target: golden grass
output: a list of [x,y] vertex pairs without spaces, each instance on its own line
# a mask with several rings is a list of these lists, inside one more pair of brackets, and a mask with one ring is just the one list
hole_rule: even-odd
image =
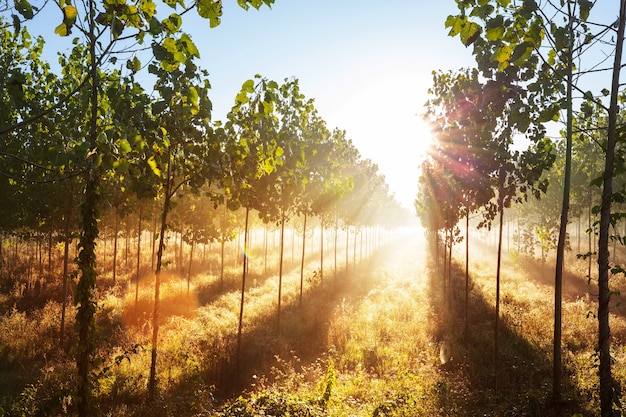
[[[420,231],[412,230],[354,268],[351,262],[345,272],[345,252],[339,252],[337,278],[333,279],[333,258],[331,248],[326,255],[324,285],[317,276],[319,253],[307,256],[303,305],[299,303],[300,277],[298,251],[293,264],[287,253],[282,286],[280,330],[277,326],[278,254],[274,248],[268,261],[268,276],[263,275],[263,262],[257,247],[246,289],[240,364],[235,355],[240,302],[241,266],[228,266],[222,285],[217,269],[193,274],[187,293],[187,277],[167,268],[162,277],[160,335],[158,353],[159,398],[153,403],[146,403],[152,329],[154,276],[148,273],[140,280],[138,302],[135,306],[135,283],[126,275],[114,286],[99,286],[97,321],[101,334],[96,394],[103,410],[112,416],[148,415],[211,416],[273,414],[352,416],[397,416],[550,415],[550,371],[553,313],[552,274],[549,266],[506,253],[503,258],[501,304],[500,388],[493,390],[493,308],[495,300],[495,249],[478,239],[471,242],[470,335],[464,336],[464,245],[456,246],[450,303],[443,303],[439,273]],[[0,407],[16,411],[49,403],[49,415],[62,414],[71,404],[68,387],[72,379],[73,362],[56,343],[60,304],[52,302],[27,314],[16,310],[0,316],[0,354],[6,361],[5,371],[26,360],[38,370],[21,382],[22,397],[4,390]],[[572,259],[565,289],[563,332],[565,384],[568,412],[594,416],[597,410],[597,382],[593,358],[596,330],[594,295],[586,295],[587,283],[573,267],[580,265]],[[626,323],[623,310],[616,306],[611,317],[615,362],[614,375],[622,383],[626,381]],[[439,358],[440,346],[445,340],[453,359],[442,365]],[[49,373],[53,368],[68,381],[63,384]],[[71,330],[74,312],[70,307],[67,327]]]

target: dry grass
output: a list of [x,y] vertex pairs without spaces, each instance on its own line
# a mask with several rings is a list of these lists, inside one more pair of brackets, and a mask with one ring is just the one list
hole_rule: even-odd
[[[272,250],[267,275],[263,275],[264,263],[256,250],[246,288],[241,354],[237,361],[236,348],[242,270],[236,265],[228,266],[222,283],[212,254],[208,254],[209,263],[200,263],[187,288],[187,276],[168,269],[163,275],[158,359],[159,395],[155,402],[146,404],[154,289],[151,273],[140,280],[137,301],[131,271],[114,285],[105,279],[100,282],[97,318],[100,337],[95,392],[103,413],[113,416],[176,415],[185,416],[307,415],[312,416],[398,416],[551,415],[552,271],[541,263],[505,255],[502,273],[499,389],[494,388],[493,325],[495,294],[495,250],[476,239],[471,246],[470,333],[464,336],[464,255],[461,244],[456,248],[450,302],[443,302],[441,279],[420,232],[411,231],[371,257],[344,271],[345,253],[340,252],[337,279],[333,279],[331,250],[326,254],[324,283],[317,274],[319,254],[307,256],[303,304],[299,303],[300,272],[297,254],[293,263],[286,257],[282,287],[280,329],[277,325],[278,255]],[[1,386],[6,380],[14,389],[2,389],[0,406],[11,415],[62,415],[72,408],[73,364],[67,348],[74,341],[70,330],[66,346],[57,345],[60,305],[55,301],[31,311],[9,310],[0,319]],[[567,412],[591,416],[597,413],[597,380],[593,360],[596,329],[594,297],[586,295],[587,281],[572,269],[567,277],[564,305],[563,337]],[[626,324],[623,311],[617,306],[612,319],[616,378],[623,383],[626,379]],[[453,358],[443,365],[440,360],[440,348],[444,342]],[[67,329],[71,329],[74,312],[69,308]]]

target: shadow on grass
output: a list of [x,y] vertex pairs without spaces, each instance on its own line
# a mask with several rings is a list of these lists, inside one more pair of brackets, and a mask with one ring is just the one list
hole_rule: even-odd
[[[528,341],[523,334],[524,329],[516,324],[517,317],[502,314],[503,309],[501,304],[499,326],[499,351],[496,359],[495,346],[495,306],[490,300],[495,299],[495,294],[488,296],[482,293],[480,286],[470,284],[469,303],[469,322],[467,335],[464,335],[465,321],[465,266],[452,262],[450,284],[444,296],[443,289],[443,265],[438,269],[433,265],[431,270],[430,301],[438,322],[436,333],[433,337],[439,341],[446,341],[452,360],[440,367],[451,383],[467,383],[470,395],[449,398],[450,402],[465,404],[462,408],[468,416],[478,415],[557,416],[552,399],[552,351],[546,351]],[[568,400],[561,403],[561,415],[586,415],[582,405],[573,400],[582,396],[570,382],[569,376],[564,368],[562,396]],[[501,276],[501,286],[506,285],[507,277]],[[552,317],[545,317],[545,321],[552,321]],[[524,314],[523,310],[516,314]]]

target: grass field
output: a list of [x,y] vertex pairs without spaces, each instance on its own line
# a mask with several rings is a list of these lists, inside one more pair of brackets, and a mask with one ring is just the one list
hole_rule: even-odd
[[[241,351],[237,358],[236,347],[241,278],[239,268],[228,269],[221,286],[217,275],[200,271],[192,277],[188,293],[186,277],[169,274],[164,279],[158,368],[159,394],[152,402],[147,400],[153,290],[148,276],[141,283],[136,305],[134,288],[121,279],[117,285],[100,287],[97,320],[100,338],[93,389],[101,415],[114,416],[391,416],[554,416],[551,400],[553,299],[551,266],[505,253],[502,274],[498,367],[494,357],[495,249],[478,239],[471,242],[470,263],[469,333],[465,334],[465,295],[464,244],[455,248],[449,296],[444,300],[441,273],[420,229],[395,234],[382,249],[346,268],[344,254],[334,277],[330,257],[323,277],[319,277],[319,257],[314,253],[306,260],[303,302],[299,304],[300,261],[287,262],[283,279],[280,325],[277,321],[278,278],[272,273],[264,277],[259,261],[252,259],[252,272],[246,294]],[[10,307],[0,318],[0,403],[5,415],[65,415],[73,409],[74,368],[71,349],[74,337],[71,331],[61,347],[57,340],[61,304],[51,300],[42,307],[25,311]],[[598,413],[595,344],[596,330],[594,289],[584,277],[584,266],[572,256],[565,282],[564,309],[564,415],[594,416]],[[615,378],[625,382],[626,320],[617,295],[611,318]],[[74,311],[68,312],[70,330]]]

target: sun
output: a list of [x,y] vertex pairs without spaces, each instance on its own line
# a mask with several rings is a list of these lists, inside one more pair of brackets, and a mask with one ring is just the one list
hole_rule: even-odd
[[364,159],[370,159],[379,166],[379,171],[385,176],[391,191],[395,194],[398,201],[408,208],[412,208],[416,193],[419,174],[419,167],[431,142],[430,128],[423,118],[424,108],[430,79],[422,79],[415,67],[405,62],[387,62],[383,63],[369,62],[356,65],[348,76],[338,78],[344,82],[326,86],[330,92],[319,100],[323,117],[328,121],[331,128],[336,127],[346,130],[348,138],[352,139]]

